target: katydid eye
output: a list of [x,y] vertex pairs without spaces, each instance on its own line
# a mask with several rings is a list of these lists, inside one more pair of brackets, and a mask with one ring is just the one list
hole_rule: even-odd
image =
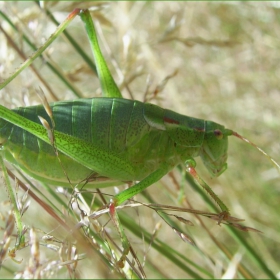
[[214,130],[214,135],[215,135],[218,140],[219,138],[219,140],[223,138],[223,134],[219,129],[215,129],[217,130]]

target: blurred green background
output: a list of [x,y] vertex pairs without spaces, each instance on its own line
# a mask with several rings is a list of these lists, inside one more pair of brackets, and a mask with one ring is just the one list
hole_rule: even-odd
[[[145,91],[151,97],[163,80],[177,71],[151,102],[186,115],[218,122],[248,138],[259,146],[279,162],[280,76],[280,6],[279,2],[87,2],[41,2],[41,8],[34,2],[0,2],[1,15],[0,20],[1,27],[10,37],[10,42],[0,30],[0,79],[8,77],[23,61],[22,55],[29,57],[33,52],[23,39],[23,33],[38,47],[53,33],[56,27],[46,14],[47,9],[61,23],[74,8],[93,8],[92,16],[95,22],[102,51],[117,83],[121,87],[124,97],[144,101]],[[146,208],[126,209],[121,211],[140,226],[134,230],[141,233],[143,227],[151,236],[157,224],[161,223],[157,238],[183,256],[179,258],[187,268],[182,268],[175,259],[171,260],[161,251],[157,251],[127,229],[128,237],[138,256],[148,278],[222,278],[280,278],[280,235],[279,202],[280,182],[278,172],[264,156],[244,142],[232,137],[229,141],[228,170],[218,178],[211,178],[200,159],[197,160],[197,171],[230,209],[232,216],[245,219],[244,225],[259,229],[263,234],[238,232],[238,236],[252,247],[248,250],[226,226],[217,226],[215,222],[202,217],[203,225],[192,215],[182,214],[194,223],[194,227],[181,225],[183,229],[196,243],[197,248],[185,243],[152,211]],[[49,101],[54,101],[54,96],[60,100],[70,100],[76,98],[72,91],[45,65],[48,60],[86,97],[99,96],[101,91],[97,77],[62,34],[44,54],[44,60],[38,58],[34,64],[45,82],[41,82],[29,67],[0,92],[1,104],[9,108],[32,105],[41,103],[36,93],[39,87],[43,89]],[[120,276],[99,254],[87,257],[79,262],[74,273],[64,266],[58,267],[59,252],[51,249],[40,239],[40,259],[43,277],[110,278]],[[185,200],[178,200],[179,194],[169,176],[165,176],[162,181],[148,189],[147,193],[159,203],[189,207],[205,211],[212,211],[198,193],[184,182],[184,193],[189,204],[184,204]],[[30,198],[31,205],[23,217],[24,224],[42,231],[57,234],[62,241],[63,233],[57,233],[55,221]],[[18,252],[16,259],[22,259],[21,265],[6,258],[1,271],[2,277],[14,277],[29,267],[30,247]],[[66,29],[90,57],[92,56],[82,21],[78,18]],[[5,226],[5,219],[10,208],[3,183],[1,183],[1,228]],[[181,174],[175,169],[174,176],[181,182]],[[17,32],[12,28],[3,14],[16,26]],[[76,246],[81,255],[84,251],[77,241]],[[119,236],[115,232],[114,239],[119,243]],[[101,191],[114,193],[114,188]],[[146,201],[140,194],[136,200]],[[13,44],[17,44],[21,55],[15,49]],[[61,195],[66,204],[70,199]],[[54,91],[52,96],[46,85]],[[110,222],[109,228],[114,230]]]

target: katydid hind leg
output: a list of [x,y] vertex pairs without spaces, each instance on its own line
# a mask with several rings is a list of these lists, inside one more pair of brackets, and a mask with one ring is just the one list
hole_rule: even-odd
[[101,51],[99,46],[98,41],[96,34],[95,28],[93,23],[92,18],[88,10],[81,10],[80,15],[81,18],[85,25],[86,30],[91,46],[93,54],[96,64],[96,66],[99,78],[101,84],[102,94],[105,97],[113,97],[122,98],[122,95],[111,74]]
[[4,179],[5,179],[6,186],[10,200],[13,206],[13,212],[15,219],[16,225],[18,230],[18,234],[19,238],[17,242],[16,247],[19,248],[23,247],[25,244],[24,227],[22,223],[20,210],[18,206],[17,200],[10,181],[7,170],[2,157],[0,156],[0,166],[2,170]]

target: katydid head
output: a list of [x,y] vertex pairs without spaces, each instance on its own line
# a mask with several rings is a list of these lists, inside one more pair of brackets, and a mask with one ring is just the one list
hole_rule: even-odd
[[205,165],[209,171],[213,176],[218,176],[224,172],[227,168],[227,156],[228,140],[228,136],[234,136],[240,139],[254,147],[258,150],[270,160],[280,173],[280,165],[272,158],[258,146],[249,140],[242,136],[236,132],[229,129],[227,129],[223,126],[211,121],[206,121],[205,134],[204,140],[201,149],[200,155]]
[[227,129],[223,126],[214,122],[210,121],[206,121],[205,134],[203,143],[201,148],[200,155],[206,167],[211,174],[216,177],[223,173],[227,168],[227,158],[228,140],[228,136],[231,135],[231,131]]

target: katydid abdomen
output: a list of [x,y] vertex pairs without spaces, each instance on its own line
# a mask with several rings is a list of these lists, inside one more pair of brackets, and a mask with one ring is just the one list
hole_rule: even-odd
[[[113,170],[102,172],[88,168],[60,152],[62,164],[72,183],[77,183],[91,176],[91,181],[103,177],[121,181],[128,181],[141,180],[154,171],[163,167],[168,170],[190,158],[196,157],[201,153],[205,153],[202,147],[207,135],[206,128],[207,123],[215,124],[216,129],[222,129],[220,125],[210,122],[181,115],[169,110],[166,110],[152,104],[118,98],[94,98],[90,99],[80,99],[72,101],[58,102],[50,104],[55,122],[55,130],[94,144],[109,153],[113,153],[128,163],[131,167],[131,171],[120,175],[117,170]],[[5,160],[19,167],[33,177],[51,183],[65,185],[68,181],[51,145],[38,138],[32,134],[8,122],[1,120],[0,133],[0,139]],[[40,124],[39,115],[49,121],[49,117],[42,105],[14,109],[15,112],[32,121]],[[96,161],[103,160],[96,157]]]

